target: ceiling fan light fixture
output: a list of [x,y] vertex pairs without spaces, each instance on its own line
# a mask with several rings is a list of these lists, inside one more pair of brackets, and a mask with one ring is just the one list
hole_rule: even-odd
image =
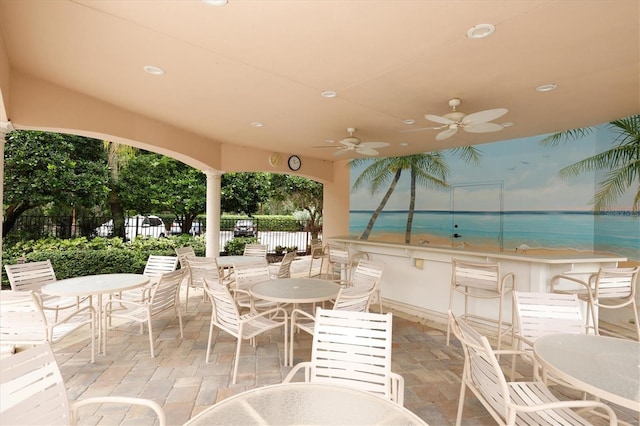
[[555,90],[557,87],[557,85],[555,84],[544,84],[544,85],[537,86],[535,90],[538,92],[547,92]]
[[150,65],[146,65],[144,66],[143,67],[144,71],[152,75],[158,75],[156,76],[164,75],[165,71],[161,68],[156,66]]
[[495,32],[495,26],[491,24],[479,24],[474,26],[467,31],[467,37],[470,39],[480,39],[485,38],[491,35]]

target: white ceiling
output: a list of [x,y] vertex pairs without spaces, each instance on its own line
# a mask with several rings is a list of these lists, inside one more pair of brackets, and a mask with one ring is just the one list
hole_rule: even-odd
[[[528,1],[379,0],[375,1],[285,0],[230,0],[226,6],[216,7],[197,1],[0,0],[0,30],[13,69],[190,131],[214,142],[295,153],[316,158],[332,159],[335,150],[314,148],[347,137],[347,127],[355,127],[362,141],[386,141],[392,145],[379,150],[384,157],[522,137],[599,124],[640,112],[640,21],[638,0]],[[436,130],[402,132],[433,125],[423,115],[448,113],[448,99],[454,97],[462,98],[461,110],[467,113],[502,107],[510,112],[496,121],[514,123],[500,132],[480,134],[462,132],[442,142],[435,141]],[[486,22],[496,26],[493,36],[476,40],[466,38],[467,29]],[[142,71],[145,65],[160,66],[167,73],[156,77]],[[552,82],[557,90],[540,94],[535,87]],[[319,94],[326,89],[338,92],[337,98],[327,99]],[[403,124],[404,119],[415,119],[414,125]],[[262,122],[264,127],[252,127],[251,122]]]

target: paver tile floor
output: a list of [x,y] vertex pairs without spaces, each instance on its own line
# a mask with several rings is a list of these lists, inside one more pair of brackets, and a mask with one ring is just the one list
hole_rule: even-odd
[[[236,394],[255,387],[280,383],[291,369],[283,365],[283,330],[275,330],[258,338],[256,348],[245,341],[242,346],[237,384],[231,385],[231,379],[236,340],[224,332],[216,331],[209,364],[204,362],[211,309],[210,303],[202,301],[202,291],[190,291],[189,312],[183,312],[184,339],[180,338],[177,319],[169,312],[153,322],[156,358],[150,358],[148,334],[140,335],[138,325],[124,324],[109,330],[106,355],[97,355],[95,364],[90,363],[90,351],[85,330],[79,330],[73,338],[61,341],[54,348],[71,400],[101,395],[112,395],[142,397],[154,400],[164,407],[169,425],[180,425],[210,405]],[[459,342],[453,338],[450,346],[446,346],[446,326],[394,312],[393,339],[393,370],[405,378],[405,406],[433,426],[454,424],[457,410],[461,376],[464,360]],[[155,418],[148,409],[119,406],[91,407],[80,410],[79,425],[137,425],[154,424]],[[471,393],[467,391],[463,419],[463,425],[488,425],[496,423]],[[295,336],[294,363],[310,359],[311,336],[304,332]],[[627,411],[615,409],[622,419],[636,425],[638,416]],[[597,418],[589,418],[597,424],[609,424]],[[307,271],[298,263],[298,273]]]

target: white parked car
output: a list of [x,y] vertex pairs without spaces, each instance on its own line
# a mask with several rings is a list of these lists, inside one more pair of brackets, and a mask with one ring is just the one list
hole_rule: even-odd
[[[141,215],[130,217],[125,219],[125,236],[129,240],[136,236],[159,237],[166,237],[167,231],[164,222],[160,217],[152,215],[147,216]],[[104,237],[108,237],[113,235],[113,221],[111,220],[96,228],[96,235]]]

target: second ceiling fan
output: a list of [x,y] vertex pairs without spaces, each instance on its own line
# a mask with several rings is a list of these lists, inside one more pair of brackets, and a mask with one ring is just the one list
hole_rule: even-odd
[[474,133],[483,133],[494,132],[502,130],[504,126],[500,124],[489,122],[505,115],[509,111],[505,108],[499,108],[481,111],[467,115],[464,112],[456,110],[462,101],[458,98],[453,98],[449,100],[449,105],[452,109],[450,112],[441,116],[429,114],[425,115],[426,119],[441,124],[441,126],[432,127],[410,130],[408,131],[415,131],[431,129],[439,130],[440,129],[446,129],[436,134],[436,140],[443,140],[455,135],[460,128],[467,132]]
[[390,145],[386,142],[363,142],[357,137],[353,136],[353,134],[356,130],[356,128],[348,128],[347,131],[349,136],[339,141],[342,147],[328,146],[315,147],[318,148],[338,148],[334,155],[339,155],[354,151],[359,154],[370,156],[376,156],[380,153],[374,148],[382,148]]

